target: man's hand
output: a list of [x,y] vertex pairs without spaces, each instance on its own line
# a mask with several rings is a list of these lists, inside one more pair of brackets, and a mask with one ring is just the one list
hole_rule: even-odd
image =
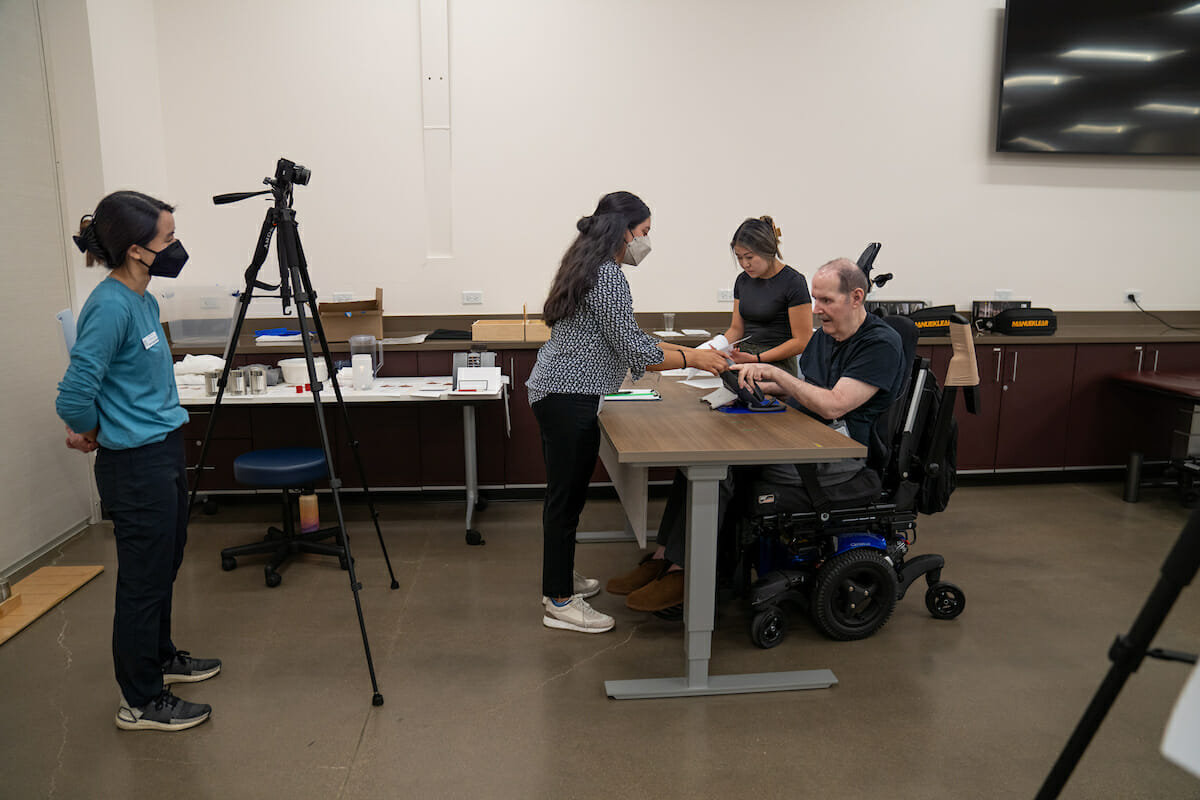
[[692,367],[706,371],[717,376],[728,368],[727,360],[721,352],[710,349],[686,349],[685,354],[688,367]]
[[739,372],[739,385],[748,389],[753,381],[764,393],[778,396],[788,394],[777,379],[781,375],[790,375],[783,370],[771,364],[754,362],[738,364],[730,368]]
[[86,433],[77,433],[73,431],[67,425],[66,430],[67,435],[66,440],[66,447],[78,450],[84,453],[89,453],[99,448],[97,441],[98,431],[98,427]]

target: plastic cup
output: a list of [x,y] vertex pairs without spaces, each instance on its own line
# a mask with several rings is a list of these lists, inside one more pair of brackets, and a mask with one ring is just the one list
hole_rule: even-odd
[[663,314],[664,330],[670,332],[674,332],[675,316],[675,312],[667,312]]

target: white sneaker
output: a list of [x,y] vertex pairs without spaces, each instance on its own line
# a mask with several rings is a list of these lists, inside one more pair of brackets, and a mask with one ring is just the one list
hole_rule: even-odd
[[589,598],[597,594],[600,590],[600,583],[598,579],[586,578],[577,571],[573,571],[573,588],[574,594],[580,595],[584,599]]
[[597,611],[590,606],[578,593],[563,607],[556,606],[550,598],[543,601],[544,609],[543,623],[546,627],[576,631],[586,633],[600,633],[610,631],[614,626],[614,619],[610,616]]
[[[586,599],[598,594],[600,590],[600,583],[598,579],[587,578],[576,571],[573,571],[573,594],[578,595]],[[543,595],[542,598],[543,603],[547,602],[547,596]]]

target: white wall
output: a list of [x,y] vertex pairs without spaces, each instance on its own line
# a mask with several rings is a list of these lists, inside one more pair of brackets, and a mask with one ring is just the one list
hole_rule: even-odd
[[65,238],[61,221],[45,69],[35,0],[4,0],[0,5],[0,168],[4,177],[4,190],[0,195],[0,270],[4,283],[0,298],[0,335],[6,343],[4,362],[6,390],[0,394],[0,438],[4,450],[0,471],[0,575],[85,524],[91,512],[89,458],[64,446],[65,432],[54,411],[57,383],[65,370],[68,356],[54,314],[70,304],[66,269]]
[[[178,204],[179,233],[193,255],[183,280],[241,282],[265,208],[259,200],[213,208],[211,194],[257,188],[281,154],[313,168],[313,182],[295,193],[303,240],[319,293],[349,289],[363,296],[380,284],[388,313],[505,313],[538,306],[576,221],[606,191],[624,187],[642,194],[654,210],[654,255],[630,274],[638,310],[722,310],[715,294],[736,275],[726,244],[745,216],[772,213],[783,230],[785,258],[805,272],[837,254],[855,257],[870,240],[884,242],[878,266],[897,275],[879,296],[951,302],[963,307],[1001,287],[1061,310],[1120,309],[1126,288],[1139,288],[1151,309],[1186,309],[1200,306],[1200,283],[1193,274],[1200,246],[1191,229],[1200,214],[1200,162],[1196,159],[1110,158],[995,154],[992,145],[1002,14],[1000,0],[697,2],[693,0],[448,0],[453,258],[427,260],[420,14],[417,0],[257,1],[120,0],[125,17],[137,11],[137,92],[124,87],[120,104],[98,89],[105,189],[134,184],[159,188],[159,162],[165,162],[165,199]],[[111,47],[112,31],[93,22],[93,48]],[[463,289],[483,290],[484,306],[461,306]],[[97,54],[97,79],[119,77]],[[262,301],[253,313],[274,314],[278,305]],[[139,144],[118,147],[125,133]]]

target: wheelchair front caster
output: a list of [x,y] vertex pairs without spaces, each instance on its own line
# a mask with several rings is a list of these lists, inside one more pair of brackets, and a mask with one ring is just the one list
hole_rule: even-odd
[[224,571],[231,571],[235,569],[237,565],[236,558],[232,556],[223,556],[221,560],[221,566]]
[[277,572],[268,567],[265,570],[265,583],[267,587],[272,588],[279,586],[282,580],[282,576]]
[[828,560],[818,572],[812,596],[811,610],[814,622],[821,631],[832,639],[846,641],[863,639],[878,631],[889,619],[896,605],[898,586],[895,570],[881,551],[870,548],[860,547],[842,553]]
[[756,614],[752,621],[750,635],[754,644],[764,649],[769,649],[778,645],[785,638],[787,630],[787,618],[779,608],[769,607]]
[[939,581],[928,588],[925,595],[925,604],[932,616],[938,619],[947,620],[956,618],[965,609],[965,596],[960,588],[949,582]]
[[476,546],[485,544],[481,534],[477,530],[471,529],[466,530],[465,539],[467,545]]

